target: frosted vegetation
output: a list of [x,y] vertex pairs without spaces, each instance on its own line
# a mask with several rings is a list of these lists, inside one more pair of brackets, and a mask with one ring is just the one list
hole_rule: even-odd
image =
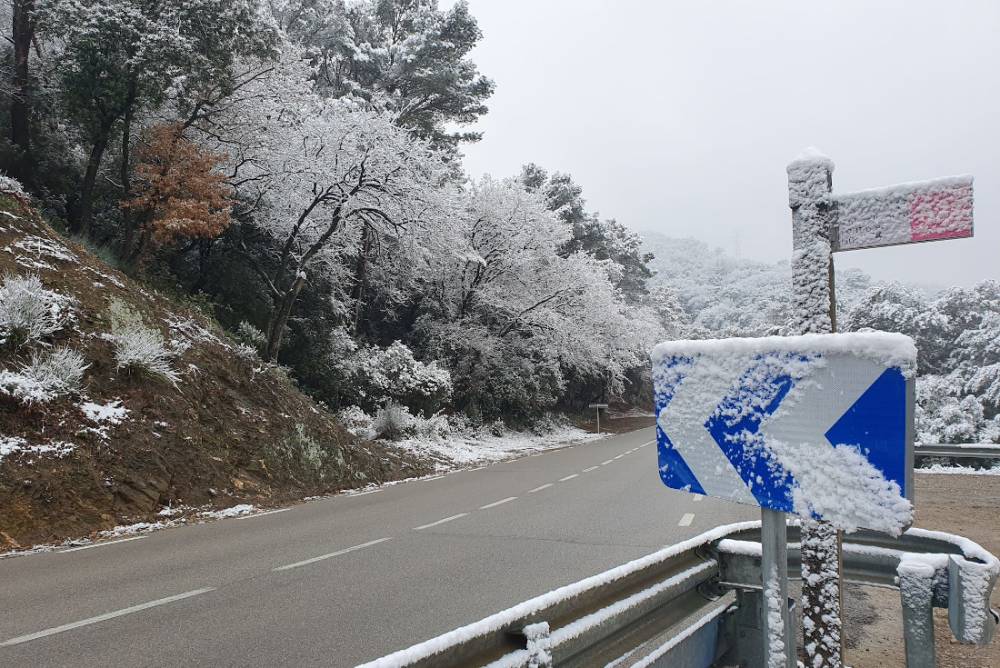
[[[81,240],[114,265],[205,307],[238,342],[233,354],[257,368],[280,364],[307,393],[372,432],[407,438],[407,430],[490,429],[498,422],[530,430],[551,411],[578,410],[593,401],[650,401],[648,351],[658,340],[781,333],[791,317],[789,264],[772,266],[735,260],[695,242],[641,238],[621,223],[589,209],[581,187],[569,175],[526,162],[519,173],[472,178],[463,172],[461,145],[479,139],[467,126],[485,114],[494,85],[469,57],[482,35],[467,5],[389,0],[180,1],[50,0],[7,6],[11,70],[2,77],[4,116],[10,125],[0,142],[0,189],[8,200],[29,197],[56,228]],[[972,317],[949,312],[948,295],[932,298],[900,288],[876,288],[858,271],[837,274],[841,328],[879,327],[913,333],[922,347],[921,438],[934,440],[995,439],[1000,389],[991,306],[970,293]],[[6,394],[40,397],[31,375],[60,367],[71,390],[75,367],[69,357],[47,359],[43,350],[72,314],[72,302],[46,289],[36,276],[6,278],[0,293],[0,342],[19,347],[17,364],[4,367]],[[153,323],[112,305],[110,338],[120,372],[180,382],[179,355],[202,336],[182,323]],[[33,239],[7,248],[19,266],[44,278],[59,249]],[[96,288],[122,287],[117,278],[89,267]]]

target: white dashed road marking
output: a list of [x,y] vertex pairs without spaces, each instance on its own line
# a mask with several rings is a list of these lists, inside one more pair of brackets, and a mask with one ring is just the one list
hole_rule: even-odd
[[296,568],[334,557],[339,556],[391,540],[391,537],[386,537],[350,547],[337,551],[279,567],[272,569],[275,573]]
[[464,517],[468,515],[468,513],[461,513],[456,515],[444,518],[440,520],[427,524],[418,526],[413,528],[413,530],[417,531],[429,528],[436,526]]
[[559,478],[559,482],[564,482],[572,479],[578,477],[579,474],[572,474],[567,476],[560,479]]
[[489,509],[506,503],[517,499],[519,497],[513,496],[496,501],[492,503],[481,506],[480,509],[481,510]]
[[16,637],[0,643],[0,647],[12,646],[60,633],[85,626],[94,624],[151,608],[164,605],[212,591],[214,588],[203,588],[167,597],[125,608],[93,617],[51,628],[34,633]]
[[548,483],[537,487],[528,491],[529,494],[532,493],[538,492],[553,486],[555,484],[553,483]]
[[694,513],[687,513],[683,515],[678,524],[678,526],[690,526],[694,518]]
[[609,459],[601,463],[602,466],[605,465],[611,464],[613,460]]
[[600,467],[597,466],[593,466],[583,470],[582,473],[585,473],[593,471]]
[[138,540],[145,538],[147,536],[137,536],[133,537],[110,541],[94,543],[62,550],[59,553],[66,553],[95,548],[127,542]]
[[699,502],[705,497],[702,495],[698,494],[694,494],[693,502]]

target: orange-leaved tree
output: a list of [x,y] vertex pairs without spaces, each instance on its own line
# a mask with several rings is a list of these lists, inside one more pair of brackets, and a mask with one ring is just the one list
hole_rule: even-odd
[[138,262],[152,245],[170,244],[182,239],[211,239],[219,236],[230,225],[230,211],[233,203],[232,188],[219,170],[227,156],[206,150],[184,136],[184,128],[177,123],[155,125],[147,131],[147,140],[138,150],[138,162],[135,169],[137,195],[121,204],[137,218],[127,240],[129,262]]

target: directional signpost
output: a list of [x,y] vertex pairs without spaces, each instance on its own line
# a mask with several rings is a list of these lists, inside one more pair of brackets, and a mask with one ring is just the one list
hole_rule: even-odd
[[653,355],[660,475],[667,486],[762,507],[763,627],[768,630],[763,654],[767,666],[795,666],[794,637],[790,634],[787,607],[785,513],[802,515],[803,636],[809,668],[842,668],[840,531],[863,527],[898,534],[910,520],[913,458],[913,378],[916,350],[906,336],[882,334],[837,334],[833,252],[973,236],[973,181],[970,176],[953,177],[838,195],[832,193],[833,162],[812,149],[788,165],[789,203],[793,216],[792,311],[788,329],[799,336],[660,344]]
[[668,487],[761,507],[764,586],[765,665],[795,667],[795,656],[787,605],[787,563],[783,512],[826,520],[843,529],[870,528],[898,534],[910,523],[913,453],[913,379],[917,352],[911,339],[900,334],[860,333],[851,334],[669,342],[658,345],[652,355],[660,478]]
[[596,409],[596,433],[600,434],[600,413],[601,409],[608,409],[608,403],[591,403],[588,408],[592,408]]
[[[793,220],[792,291],[791,333],[836,332],[836,312],[833,253],[864,248],[968,237],[973,235],[973,179],[967,176],[953,177],[924,182],[904,184],[840,195],[832,194],[833,161],[814,149],[808,149],[787,167],[790,206]],[[808,664],[813,668],[842,668],[840,535],[829,526],[821,522],[805,521],[802,526],[803,634]]]

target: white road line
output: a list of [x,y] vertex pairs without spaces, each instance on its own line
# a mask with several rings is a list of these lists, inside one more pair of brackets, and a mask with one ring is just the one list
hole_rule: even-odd
[[583,470],[582,473],[585,473],[593,471],[599,468],[599,466],[593,466]]
[[350,498],[354,497],[367,495],[377,493],[383,490],[380,489],[374,489],[370,490],[353,493],[348,493],[344,495],[346,498]]
[[440,525],[468,515],[468,513],[462,513],[452,516],[427,524],[418,526],[413,528],[414,531],[418,531]]
[[609,459],[601,463],[602,466],[605,465],[611,464],[613,460]]
[[657,441],[656,440],[652,440],[641,445],[638,447],[645,447],[649,445],[653,445],[657,443]]
[[481,510],[489,509],[509,502],[517,499],[519,497],[514,496],[508,497],[492,503],[484,505],[479,508]]
[[689,526],[691,525],[695,515],[692,513],[687,513],[683,515],[678,524],[678,526]]
[[312,558],[278,567],[273,568],[272,571],[278,572],[292,569],[334,557],[339,556],[375,545],[393,539],[390,537],[378,539],[344,549]]
[[693,502],[699,502],[705,497],[702,495],[698,494],[694,494]]
[[623,454],[619,454],[612,459],[615,460],[619,459],[624,456]]
[[242,520],[269,515],[277,514],[291,510],[291,508],[282,508],[263,512],[254,514],[246,515],[236,518]]
[[0,643],[0,647],[13,646],[85,626],[94,624],[137,612],[188,598],[212,591],[215,588],[202,588],[140,604],[78,621],[47,629],[34,633],[15,637]]
[[528,491],[529,494],[544,490],[554,485],[554,483],[547,483],[542,485]]
[[560,479],[559,478],[559,482],[564,482],[572,479],[578,477],[579,474],[572,474],[567,476]]
[[133,537],[110,541],[93,543],[81,546],[74,547],[59,551],[59,553],[66,553],[89,549],[138,540],[145,538],[147,536],[137,536]]

